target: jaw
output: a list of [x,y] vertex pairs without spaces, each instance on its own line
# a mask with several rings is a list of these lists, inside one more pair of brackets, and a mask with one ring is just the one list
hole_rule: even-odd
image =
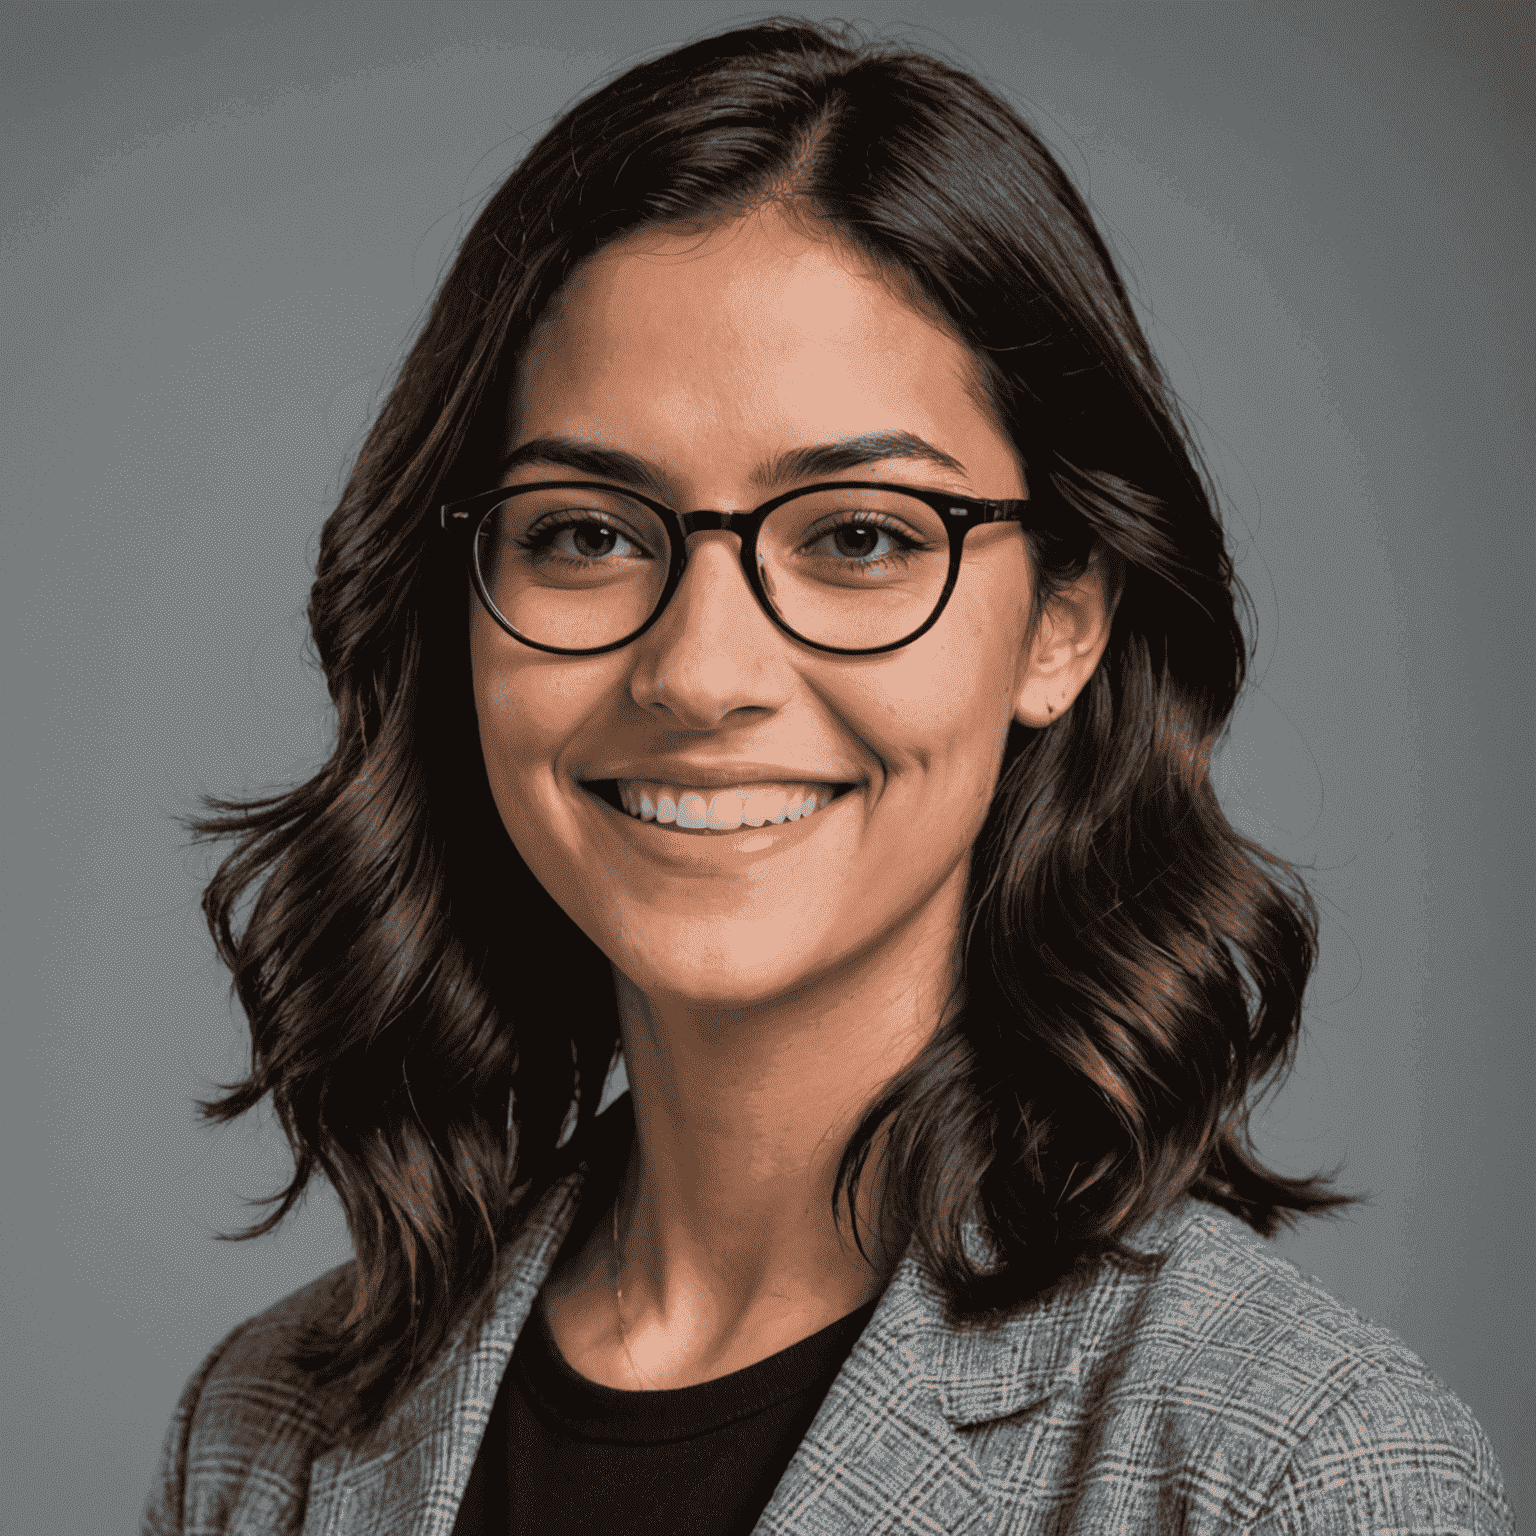
[[604,944],[621,985],[644,1000],[644,1010],[690,1033],[723,1040],[732,1036],[764,1069],[785,1050],[832,1050],[825,1069],[836,1076],[852,1063],[843,1053],[887,1055],[894,1038],[906,1039],[914,1030],[926,1039],[953,998],[967,872],[963,867],[912,910],[879,912],[846,883],[827,882],[815,907],[803,899],[754,901],[733,911],[672,916],[659,934],[654,905],[640,897],[610,909]]
[[916,973],[937,966],[948,980],[961,917],[969,860],[934,862],[893,817],[889,823],[871,812],[869,793],[853,786],[825,809],[799,822],[725,834],[687,833],[638,821],[585,789],[582,797],[591,808],[578,859],[568,848],[560,862],[582,870],[562,902],[625,977],[659,1005],[703,1013],[754,1014],[765,1024],[783,1005],[802,1021],[838,1010],[857,992],[905,1010],[889,989],[930,990]]
[[[827,1008],[859,980],[870,956],[883,956],[875,969],[913,981],[908,948],[938,954],[929,938],[943,926],[945,944],[954,945],[967,864],[959,844],[969,829],[941,808],[946,800],[964,805],[975,798],[931,763],[910,764],[906,773],[881,773],[871,782],[839,785],[826,807],[798,821],[730,831],[682,830],[636,819],[624,810],[617,779],[583,781],[561,771],[557,761],[493,783],[509,832],[535,877],[624,975],[650,996],[675,999],[687,1009],[756,1012],[797,996],[819,1013],[811,999],[829,986]],[[961,882],[953,913],[923,915],[953,876]]]

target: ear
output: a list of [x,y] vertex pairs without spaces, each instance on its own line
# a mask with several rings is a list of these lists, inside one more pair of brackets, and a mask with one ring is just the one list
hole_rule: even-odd
[[1024,725],[1041,728],[1063,717],[1095,670],[1107,644],[1115,605],[1100,552],[1096,549],[1082,578],[1046,603],[1024,657],[1013,717]]

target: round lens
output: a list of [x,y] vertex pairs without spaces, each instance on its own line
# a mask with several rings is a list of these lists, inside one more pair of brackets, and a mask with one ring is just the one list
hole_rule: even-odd
[[895,490],[848,488],[821,489],[788,500],[767,516],[759,535],[757,560],[765,591],[782,621],[809,642],[850,650],[874,649],[900,642],[926,623],[942,597],[949,569],[949,538],[942,517],[924,502]]
[[594,649],[620,641],[642,627],[654,612],[666,584],[670,547],[665,525],[653,510],[615,491],[578,486],[521,491],[514,489],[482,519],[473,544],[477,571],[495,609],[515,632],[537,644],[572,650]]

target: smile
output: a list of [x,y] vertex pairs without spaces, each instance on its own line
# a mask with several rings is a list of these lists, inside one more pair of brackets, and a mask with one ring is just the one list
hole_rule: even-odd
[[725,833],[807,819],[852,786],[828,783],[759,783],[703,788],[633,779],[588,782],[586,788],[633,819],[690,832]]

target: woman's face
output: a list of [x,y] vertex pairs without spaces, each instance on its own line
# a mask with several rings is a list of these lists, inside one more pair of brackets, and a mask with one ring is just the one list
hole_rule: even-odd
[[[651,998],[727,1010],[767,1004],[871,965],[899,968],[913,953],[954,953],[971,850],[991,797],[1025,673],[1032,576],[1021,529],[1004,523],[970,533],[957,586],[938,624],[919,640],[887,654],[854,659],[815,651],[784,635],[759,608],[740,570],[738,536],[717,530],[691,536],[684,579],[659,623],[627,648],[587,658],[543,654],[512,639],[472,600],[472,659],[479,726],[492,790],[508,831],[537,878],[635,986]],[[605,249],[574,276],[535,331],[517,379],[508,450],[540,440],[548,449],[507,473],[506,483],[582,477],[594,450],[635,460],[633,473],[610,466],[589,478],[624,481],[679,510],[745,510],[811,479],[873,479],[991,499],[1025,495],[1018,457],[986,405],[968,349],[906,302],[850,250],[768,212],[699,233],[648,231]],[[639,819],[617,806],[612,781],[631,799],[699,793],[694,809],[735,790],[749,814],[780,816],[804,788],[836,797],[810,815],[721,832]],[[834,473],[796,474],[786,455],[865,438],[868,460]]]

